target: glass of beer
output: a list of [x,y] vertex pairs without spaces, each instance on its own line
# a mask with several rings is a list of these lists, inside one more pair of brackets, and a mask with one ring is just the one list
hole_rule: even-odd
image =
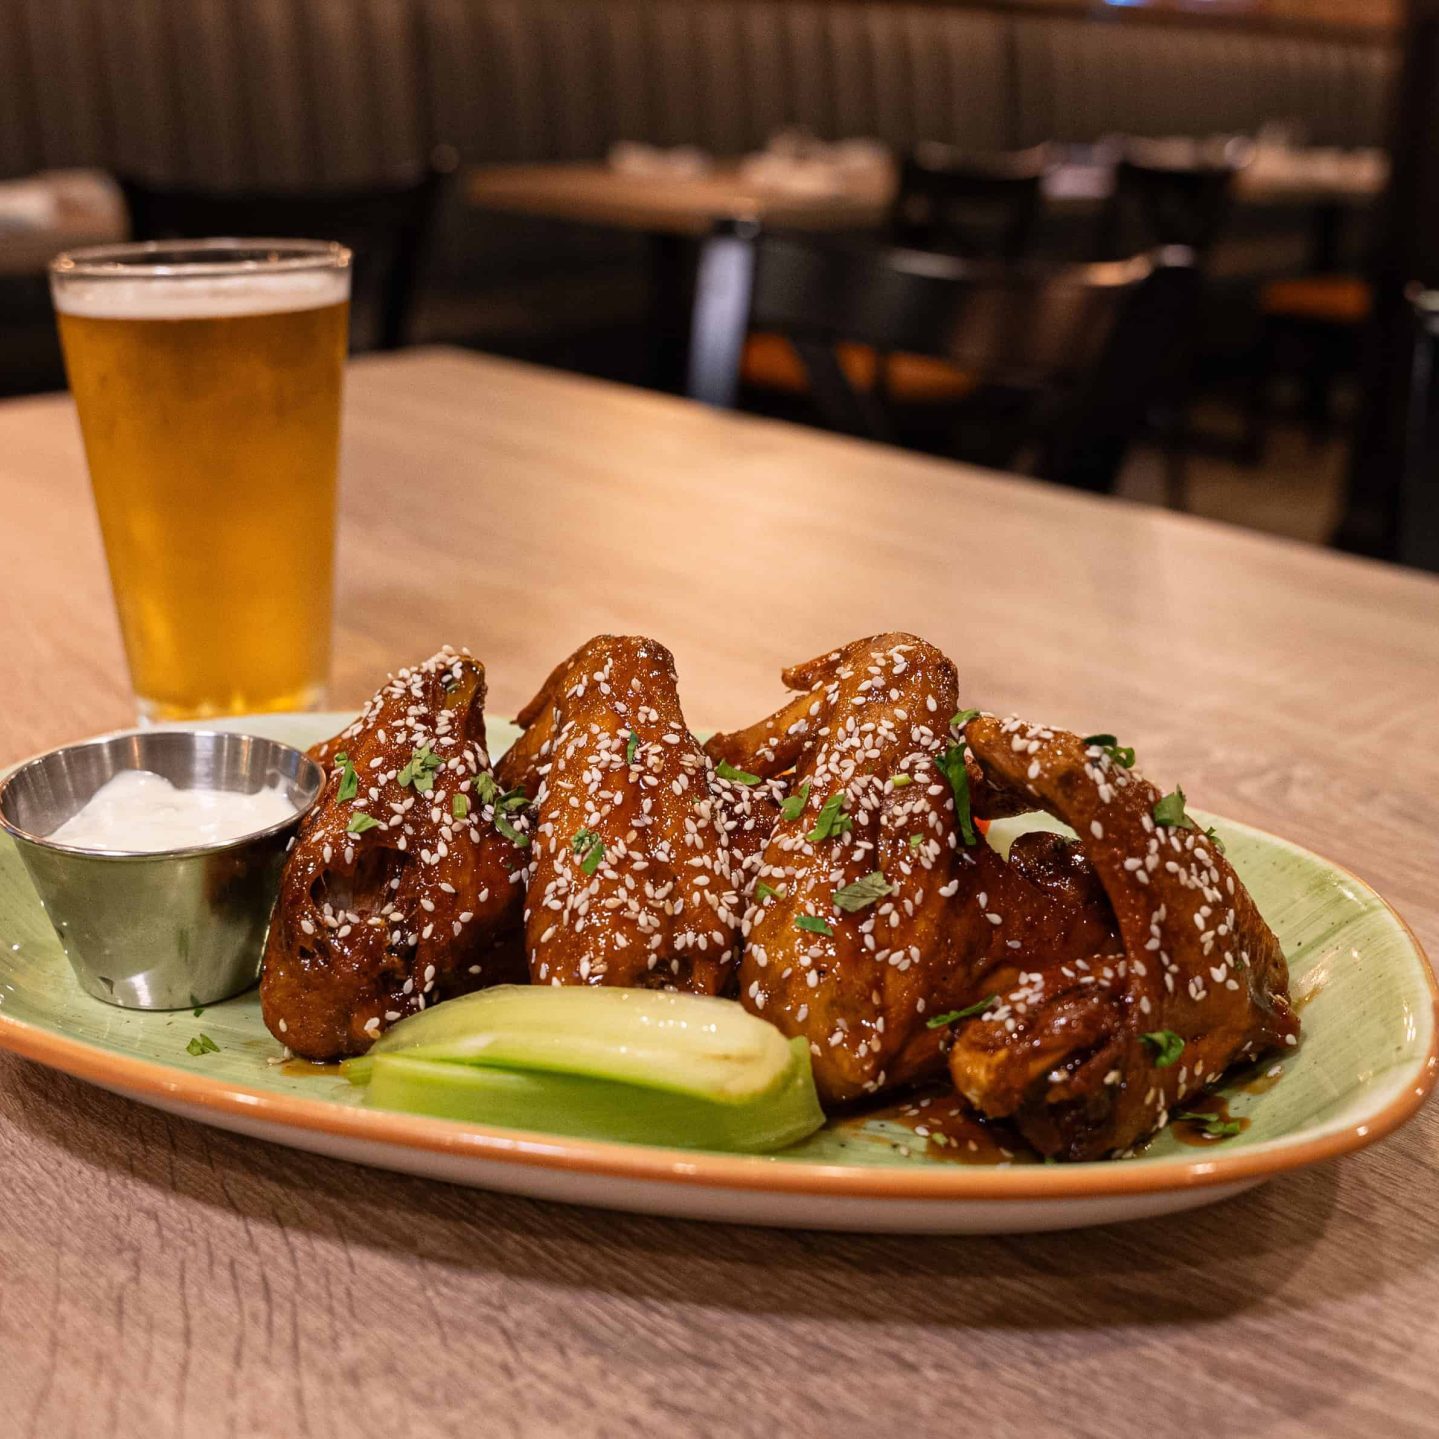
[[348,322],[351,255],[343,246],[321,242],[208,240],[98,247],[61,255],[51,264],[51,284],[71,391],[76,403],[134,690],[144,722],[313,707],[323,699],[330,657],[340,404]]

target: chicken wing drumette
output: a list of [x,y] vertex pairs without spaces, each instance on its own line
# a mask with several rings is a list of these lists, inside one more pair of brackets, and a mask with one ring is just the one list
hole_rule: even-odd
[[642,637],[598,636],[561,664],[518,718],[525,732],[499,764],[502,783],[536,793],[538,818],[531,858],[525,928],[530,976],[535,983],[623,985],[717,994],[730,987],[739,947],[739,927],[760,852],[777,815],[780,787],[719,774],[684,724],[672,655],[663,646]]
[[1165,1123],[1172,1112],[1239,1060],[1298,1042],[1298,1021],[1289,1002],[1287,968],[1281,948],[1213,837],[1201,831],[1184,812],[1182,795],[1164,796],[1124,764],[1133,758],[1102,742],[1088,744],[1065,731],[984,715],[965,725],[965,739],[988,781],[1020,804],[1042,808],[1072,826],[1081,839],[1074,849],[1092,910],[1100,907],[1095,885],[1101,886],[1122,943],[1079,960],[1030,950],[984,979],[995,1001],[957,1029],[949,1065],[958,1090],[985,1116],[1012,1119],[1026,1138],[1045,1154],[1076,1160],[1126,1150]]
[[286,863],[264,956],[260,994],[264,1019],[271,1032],[299,1056],[323,1061],[364,1052],[388,1025],[445,997],[524,976],[520,939],[524,830],[528,822],[519,808],[508,811],[493,779],[485,742],[483,666],[447,648],[413,670],[402,670],[373,697],[355,724],[311,752],[329,771],[320,798],[305,819]]
[[790,796],[764,857],[745,923],[746,940],[740,968],[740,1000],[787,1033],[809,1039],[818,1092],[828,1105],[852,1100],[940,1072],[947,1030],[935,1020],[974,1001],[984,974],[1016,953],[1089,954],[1113,941],[1108,911],[1064,883],[1037,884],[1023,865],[1008,866],[977,834],[973,820],[1007,811],[1006,797],[967,769],[951,727],[958,702],[955,666],[932,646],[912,635],[894,633],[859,641],[783,673],[784,683],[802,694],[774,716],[745,731],[717,736],[706,747],[713,757],[771,776],[789,773]]

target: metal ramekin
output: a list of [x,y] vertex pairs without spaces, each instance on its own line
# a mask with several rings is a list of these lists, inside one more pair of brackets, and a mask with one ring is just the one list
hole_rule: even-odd
[[[66,746],[26,762],[0,783],[0,827],[11,835],[81,986],[92,996],[120,1007],[164,1010],[211,1004],[240,992],[255,982],[284,855],[301,816],[315,802],[324,781],[323,770],[297,749],[274,741],[231,733],[178,730],[148,730]],[[162,775],[178,787],[254,792],[280,780],[297,810],[294,817],[230,842],[158,852],[93,850],[53,842],[47,836],[79,811],[103,784],[122,771],[139,769]]]

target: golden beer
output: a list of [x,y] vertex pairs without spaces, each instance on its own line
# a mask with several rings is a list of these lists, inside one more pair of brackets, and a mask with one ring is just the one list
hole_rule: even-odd
[[143,718],[160,720],[313,706],[322,696],[329,666],[340,402],[348,319],[349,253],[337,246],[262,243],[253,260],[233,260],[239,241],[190,247],[113,247],[104,254],[140,252],[140,260],[95,273],[85,252],[57,261],[52,278],[69,383],[76,402],[130,670]]

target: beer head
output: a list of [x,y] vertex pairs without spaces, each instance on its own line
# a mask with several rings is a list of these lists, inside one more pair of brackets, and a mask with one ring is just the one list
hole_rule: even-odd
[[343,302],[349,294],[348,271],[318,271],[259,276],[122,278],[109,279],[75,278],[55,287],[55,307],[60,313],[98,319],[204,319],[280,313],[318,308]]
[[52,295],[58,313],[94,319],[210,319],[309,310],[342,303],[349,295],[351,254],[345,247],[325,242],[208,240],[95,247],[58,256],[51,266]]

